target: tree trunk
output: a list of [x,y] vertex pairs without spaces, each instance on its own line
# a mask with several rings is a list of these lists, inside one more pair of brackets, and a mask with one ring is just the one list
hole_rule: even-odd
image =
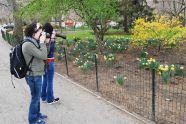
[[124,32],[128,33],[129,32],[128,25],[128,18],[127,14],[124,14],[123,17],[124,21],[123,22]]
[[57,17],[55,17],[55,25],[57,25]]
[[15,25],[14,29],[13,33],[14,31],[14,35],[16,39],[15,45],[16,44],[17,44],[23,41],[23,28],[22,30],[23,24],[22,19],[18,18],[19,17],[14,17],[14,23]]
[[100,32],[96,32],[94,31],[96,39],[97,45],[97,52],[99,53],[103,53],[103,52],[104,40],[103,42],[104,38],[104,34]]
[[184,8],[183,14],[184,20],[184,24],[182,25],[186,26],[186,5],[184,1],[183,0]]
[[[22,42],[23,38],[23,28],[22,30],[23,24],[22,19],[14,15],[13,14],[14,23],[15,27],[14,28],[14,32],[13,30],[14,34],[14,35],[16,39],[15,43],[12,45],[17,45],[15,44]],[[13,10],[13,12],[16,12],[18,8],[17,3],[16,5],[16,0],[11,0],[12,3],[11,3]]]
[[121,8],[123,19],[123,28],[124,32],[128,32],[127,33],[129,32],[128,25],[128,17],[127,13],[128,9],[128,5],[129,3],[128,2],[130,1],[126,0],[122,0],[121,3]]

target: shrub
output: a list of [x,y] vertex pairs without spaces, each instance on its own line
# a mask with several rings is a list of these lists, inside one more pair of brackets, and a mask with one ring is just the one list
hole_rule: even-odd
[[149,43],[155,43],[154,40],[157,43],[160,44],[166,48],[171,48],[177,46],[182,43],[183,43],[184,40],[183,40],[186,36],[186,28],[181,25],[181,23],[178,18],[175,18],[169,19],[163,16],[159,17],[161,18],[156,18],[155,20],[151,22],[145,21],[145,19],[140,18],[135,21],[134,23],[135,25],[132,31],[133,35],[133,40],[132,44],[135,46],[140,47],[140,46],[144,47],[149,45],[148,41],[153,39],[153,41]]

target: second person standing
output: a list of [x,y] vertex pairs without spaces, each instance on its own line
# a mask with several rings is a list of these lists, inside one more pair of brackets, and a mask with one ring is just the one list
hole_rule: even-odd
[[41,94],[41,98],[43,102],[47,102],[48,104],[52,104],[58,102],[59,100],[59,98],[58,97],[54,97],[53,86],[54,81],[53,83],[53,81],[55,69],[55,61],[54,63],[55,58],[54,58],[55,42],[56,33],[53,29],[52,25],[50,23],[46,23],[43,27],[43,30],[47,33],[48,33],[50,37],[50,41],[48,45],[48,58],[46,62],[46,67],[45,71],[46,70],[45,74],[43,78],[42,90]]

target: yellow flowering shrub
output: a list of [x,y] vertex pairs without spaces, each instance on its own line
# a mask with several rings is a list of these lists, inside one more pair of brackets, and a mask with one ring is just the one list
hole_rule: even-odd
[[172,18],[171,20],[164,16],[159,17],[161,18],[157,18],[153,21],[152,22],[146,21],[142,18],[137,19],[134,23],[135,25],[133,29],[132,28],[133,38],[132,36],[133,42],[131,43],[135,46],[147,46],[148,44],[148,40],[152,39],[156,39],[161,42],[160,43],[160,44],[165,47],[171,47],[179,45],[179,44],[184,42],[186,38],[186,27],[182,27],[181,23],[178,18]]

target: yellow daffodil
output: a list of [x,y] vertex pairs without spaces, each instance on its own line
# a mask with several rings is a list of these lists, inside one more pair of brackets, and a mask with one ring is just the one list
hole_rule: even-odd
[[165,68],[168,68],[170,66],[166,65],[165,64]]
[[107,58],[108,57],[104,56],[104,60],[107,60]]
[[169,69],[170,68],[166,67],[165,66],[164,71],[168,71]]
[[174,71],[176,69],[173,67],[171,67],[171,71]]
[[112,58],[107,59],[110,61],[112,61]]

